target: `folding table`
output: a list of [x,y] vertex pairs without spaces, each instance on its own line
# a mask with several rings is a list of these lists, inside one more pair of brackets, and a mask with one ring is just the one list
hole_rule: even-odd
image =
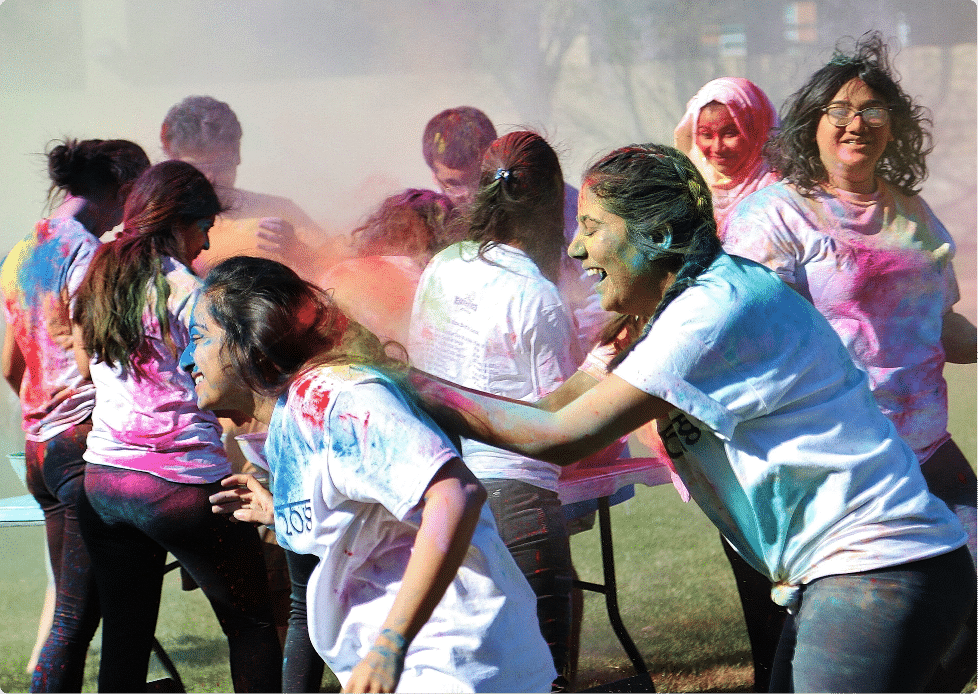
[[586,690],[604,692],[655,691],[647,666],[623,623],[619,611],[610,512],[609,498],[626,486],[636,484],[655,486],[672,482],[670,466],[657,457],[643,458],[606,459],[596,456],[564,470],[559,480],[558,494],[563,505],[596,498],[602,558],[603,584],[577,580],[574,584],[582,589],[604,594],[608,617],[615,634],[629,658],[636,673],[635,677]]

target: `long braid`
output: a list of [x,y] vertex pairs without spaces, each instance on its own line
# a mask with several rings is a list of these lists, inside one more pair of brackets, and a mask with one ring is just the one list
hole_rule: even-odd
[[704,227],[701,232],[699,228],[691,236],[689,244],[682,252],[684,259],[674,282],[664,294],[647,326],[651,325],[668,305],[686,289],[694,284],[698,276],[707,269],[721,250],[721,244],[717,235],[713,213],[712,196],[708,187],[690,160],[684,157],[683,159],[673,159],[673,165],[685,187],[696,216],[703,220],[702,227],[712,226],[712,233],[707,233]]
[[[590,167],[584,177],[584,185],[600,198],[603,206],[610,212],[624,218],[629,241],[652,263],[674,271],[675,279],[655,308],[640,337],[632,347],[644,337],[660,314],[706,270],[722,250],[717,234],[710,189],[690,160],[681,151],[668,146],[652,144],[636,144],[612,152]],[[615,366],[628,354],[631,347],[618,355],[610,365]]]

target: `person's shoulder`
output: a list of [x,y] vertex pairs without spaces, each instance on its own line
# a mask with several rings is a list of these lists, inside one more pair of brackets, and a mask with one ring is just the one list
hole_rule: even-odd
[[170,288],[169,300],[185,301],[199,291],[203,283],[200,277],[195,274],[192,269],[186,266],[180,261],[165,255],[162,260],[162,269],[167,282]]
[[436,261],[441,262],[447,262],[460,259],[464,257],[472,257],[478,253],[478,246],[474,242],[468,241],[459,241],[448,246],[434,255],[429,263]]
[[293,397],[305,398],[315,391],[325,389],[333,391],[347,390],[366,383],[387,381],[383,375],[369,369],[354,364],[344,363],[331,364],[327,363],[311,367],[296,378],[290,386],[289,390]]
[[750,209],[763,209],[767,207],[796,202],[801,196],[794,185],[783,179],[764,186],[750,193],[742,198],[733,209],[731,216]]
[[681,305],[686,305],[689,312],[693,303],[701,305],[697,310],[712,307],[717,316],[728,316],[752,304],[792,290],[772,271],[763,265],[743,257],[722,252],[714,260],[706,270],[697,277],[693,284],[679,295],[675,301]]
[[306,212],[295,202],[289,198],[277,195],[252,191],[236,188],[233,203],[230,212],[233,216],[248,217],[278,217],[286,220],[297,226],[311,226],[316,225]]
[[38,243],[50,242],[55,243],[67,250],[75,248],[94,248],[101,245],[101,241],[78,221],[72,217],[62,217],[42,220],[36,225],[34,231],[23,240],[28,241],[33,239]]
[[882,187],[882,196],[885,202],[888,198],[900,209],[912,215],[921,217],[930,216],[934,216],[932,209],[920,193],[909,195],[905,193],[891,183],[881,178],[877,179]]

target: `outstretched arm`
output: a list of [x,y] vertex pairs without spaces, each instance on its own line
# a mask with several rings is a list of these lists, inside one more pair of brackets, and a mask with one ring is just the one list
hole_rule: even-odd
[[453,458],[438,471],[425,492],[421,523],[402,582],[391,609],[370,652],[353,670],[343,690],[349,692],[393,692],[398,684],[409,644],[429,618],[455,576],[466,555],[486,497],[486,491],[459,458]]
[[474,439],[530,457],[560,465],[573,463],[606,447],[652,419],[666,417],[673,408],[669,403],[636,388],[613,373],[558,410],[549,412],[526,403],[465,388],[413,369],[410,376],[429,412],[441,426],[462,436]]

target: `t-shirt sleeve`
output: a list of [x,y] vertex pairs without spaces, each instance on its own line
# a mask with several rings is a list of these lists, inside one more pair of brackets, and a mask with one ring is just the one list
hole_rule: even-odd
[[[805,301],[764,269],[740,263],[740,267],[749,274],[736,286],[711,280],[710,285],[696,284],[686,290],[660,315],[647,334],[615,369],[613,373],[641,390],[664,400],[705,425],[722,438],[729,439],[740,422],[765,415],[778,406],[784,390],[796,377],[796,363],[789,357],[798,350],[810,311]],[[762,294],[771,290],[784,298],[772,308],[771,302],[756,306],[748,297],[738,296],[751,283],[763,285],[749,290]],[[772,317],[766,314],[772,310],[778,313]]]
[[953,306],[960,300],[960,291],[952,261],[956,253],[956,245],[951,235],[926,202],[921,199],[920,203],[924,209],[924,216],[940,244],[939,249],[943,251],[939,260],[941,264],[941,272],[944,285],[944,297],[945,303],[943,309],[944,314],[952,310]]
[[711,364],[729,374],[729,368],[724,364],[716,364],[715,356],[700,342],[690,339],[683,339],[681,349],[671,349],[652,331],[639,342],[613,373],[640,390],[668,402],[677,409],[701,422],[722,438],[730,439],[740,418],[712,395],[707,384],[698,381]]
[[74,314],[75,297],[84,279],[96,251],[100,244],[96,239],[89,241],[84,241],[80,243],[68,268],[66,279],[66,288],[69,299],[69,307],[72,318]]
[[329,435],[324,438],[325,445],[329,446],[327,453],[329,482],[335,491],[351,500],[367,503],[380,503],[396,517],[402,521],[421,500],[433,476],[446,462],[459,455],[445,435],[421,413],[416,413],[392,386],[377,380],[360,382],[334,393],[327,420]]
[[797,233],[805,222],[804,218],[794,206],[772,193],[778,186],[770,186],[745,198],[735,206],[726,219],[721,232],[721,237],[724,249],[728,254],[743,257],[761,264],[772,270],[789,285],[799,288],[804,282],[800,265],[804,252]]

